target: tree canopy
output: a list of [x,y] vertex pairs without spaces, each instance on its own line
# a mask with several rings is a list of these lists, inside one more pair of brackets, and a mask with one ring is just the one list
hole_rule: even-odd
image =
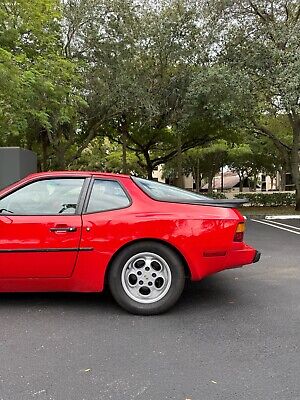
[[[152,178],[153,168],[172,161],[178,177],[187,171],[183,154],[187,152],[185,159],[200,161],[199,154],[212,154],[222,141],[230,144],[232,165],[242,159],[249,166],[241,154],[248,148],[257,168],[262,153],[268,154],[269,167],[261,165],[262,170],[276,168],[291,171],[297,194],[297,208],[300,208],[299,152],[300,148],[300,6],[298,0],[207,0],[162,0],[158,2],[133,0],[3,0],[0,5],[0,145],[20,145],[37,152],[40,170],[91,167],[123,172],[136,172]],[[210,159],[211,167],[218,164]]]

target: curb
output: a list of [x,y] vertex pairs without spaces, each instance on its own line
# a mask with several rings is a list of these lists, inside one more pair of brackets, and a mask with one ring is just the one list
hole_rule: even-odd
[[248,215],[244,215],[245,220],[254,219],[252,218],[257,219],[255,218],[260,219],[266,219],[266,216],[268,215],[264,214],[246,214]]
[[273,215],[266,215],[265,219],[270,220],[277,219],[281,220],[288,219],[300,219],[300,214],[296,215],[295,214],[293,215],[277,215],[279,216]]
[[276,219],[280,220],[291,219],[300,219],[300,214],[298,215],[276,215],[258,214],[246,214],[248,215],[244,215],[245,219],[262,219],[271,220]]

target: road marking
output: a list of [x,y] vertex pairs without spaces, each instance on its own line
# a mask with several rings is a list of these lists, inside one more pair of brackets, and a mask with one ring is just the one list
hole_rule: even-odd
[[270,223],[275,224],[287,227],[295,230],[299,230],[300,232],[300,228],[299,227],[295,227],[291,225],[281,223],[279,222],[273,221]]
[[272,224],[274,223],[270,223],[262,221],[252,219],[253,222],[255,222],[267,225],[272,227],[275,228],[293,233],[299,235],[300,235],[300,232],[296,232],[292,230],[282,227],[274,225]]
[[279,216],[273,215],[269,215],[271,216],[266,216],[265,219],[270,220],[276,219],[277,221],[277,219],[281,220],[290,219],[300,219],[300,215],[277,215]]

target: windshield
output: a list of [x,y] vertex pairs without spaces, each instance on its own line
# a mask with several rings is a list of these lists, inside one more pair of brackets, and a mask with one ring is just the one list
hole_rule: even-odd
[[156,200],[162,201],[179,202],[210,202],[213,200],[208,197],[172,186],[166,184],[148,180],[140,178],[133,177],[134,182],[148,195],[152,198]]

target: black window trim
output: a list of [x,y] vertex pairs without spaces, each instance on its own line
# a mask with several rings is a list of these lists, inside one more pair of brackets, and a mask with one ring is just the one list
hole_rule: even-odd
[[14,214],[16,213],[10,214],[0,213],[0,218],[1,216],[12,217],[48,217],[46,216],[52,217],[56,216],[63,217],[71,217],[77,215],[81,215],[82,213],[84,197],[86,194],[89,186],[89,182],[92,178],[89,176],[67,175],[60,176],[56,176],[38,177],[27,182],[23,184],[13,188],[13,190],[5,193],[4,195],[0,197],[0,201],[8,196],[29,185],[33,183],[47,180],[68,179],[79,179],[83,180],[82,187],[78,199],[78,203],[76,208],[74,214]]
[[[82,211],[82,215],[89,215],[107,212],[120,210],[128,208],[133,204],[132,199],[127,190],[121,181],[115,178],[103,177],[92,176],[91,180],[90,181],[88,189],[84,203]],[[127,206],[114,208],[103,210],[95,211],[91,212],[87,212],[88,207],[90,200],[91,195],[95,180],[96,181],[100,181],[98,180],[105,181],[113,181],[119,184],[127,198],[129,202]]]

